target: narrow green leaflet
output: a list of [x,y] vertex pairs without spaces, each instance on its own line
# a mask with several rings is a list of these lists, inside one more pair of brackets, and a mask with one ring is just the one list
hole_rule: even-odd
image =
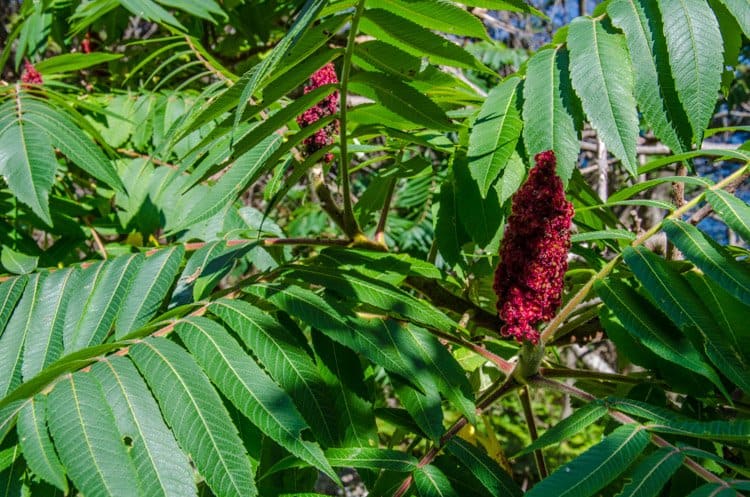
[[196,317],[186,319],[176,326],[175,330],[205,372],[234,405],[264,433],[293,454],[324,472],[335,481],[338,477],[326,460],[319,444],[302,440],[302,432],[310,428],[294,405],[291,398],[245,353],[239,345],[222,326],[206,318]]
[[89,373],[75,373],[59,381],[49,395],[47,408],[49,429],[60,459],[77,489],[88,497],[138,497],[138,489],[136,472],[116,424],[114,416],[95,377]]
[[378,446],[378,432],[373,408],[372,393],[365,383],[365,376],[360,358],[345,347],[335,342],[317,330],[312,330],[312,340],[318,366],[322,376],[329,386],[334,395],[339,438],[337,445],[348,447],[365,447]]
[[22,375],[22,367],[23,347],[28,337],[36,324],[31,320],[33,311],[38,304],[43,276],[37,273],[29,277],[28,283],[20,300],[3,334],[0,338],[0,366],[2,370],[0,374],[0,398],[4,397],[21,383]]
[[647,432],[637,425],[630,424],[621,426],[608,435],[602,442],[592,447],[572,461],[559,468],[547,478],[536,485],[524,495],[531,497],[546,497],[552,494],[559,497],[588,496],[593,495],[600,490],[626,470],[635,459],[640,455],[650,440]]
[[747,242],[750,243],[750,206],[742,200],[731,194],[722,190],[712,190],[705,193],[706,199],[713,208],[721,217],[724,222]]
[[576,410],[572,414],[544,432],[540,437],[513,457],[515,458],[554,444],[558,444],[570,438],[590,425],[594,423],[607,414],[607,409],[601,402],[591,402]]
[[311,357],[300,345],[292,334],[270,314],[246,302],[238,300],[220,299],[209,306],[209,311],[222,319],[242,340],[268,372],[294,400],[297,406],[320,441],[327,445],[334,444],[336,430],[332,418],[334,405],[327,388]]
[[170,7],[177,8],[193,15],[215,23],[215,18],[219,18],[226,21],[228,16],[214,0],[156,0],[161,4]]
[[633,84],[633,72],[624,36],[607,32],[600,22],[590,18],[578,17],[570,24],[567,42],[570,52],[570,68],[573,87],[581,100],[582,106],[592,125],[611,153],[616,156],[633,176],[637,175],[636,142],[639,130]]
[[750,420],[746,419],[736,419],[728,421],[718,420],[701,422],[692,420],[684,421],[677,421],[671,420],[668,424],[656,423],[647,423],[646,428],[651,431],[674,434],[698,438],[713,441],[723,441],[744,443],[750,438]]
[[423,301],[411,296],[400,289],[378,280],[359,274],[354,271],[347,271],[326,267],[305,267],[297,265],[286,274],[290,277],[316,284],[322,285],[346,297],[356,296],[361,302],[367,303],[385,311],[399,315],[410,321],[446,332],[452,332],[457,324],[440,311]]
[[418,57],[426,57],[434,64],[440,64],[494,73],[467,51],[450,41],[409,20],[382,9],[367,9],[361,20],[360,25],[362,30],[375,38],[387,43]]
[[63,334],[68,301],[71,291],[75,291],[77,280],[77,271],[75,267],[43,274],[38,296],[39,303],[31,310],[30,320],[37,325],[27,338],[24,346],[22,370],[23,379],[27,380],[34,376],[60,357],[63,351]]
[[24,457],[30,469],[37,475],[66,493],[68,488],[65,472],[54,448],[48,432],[46,418],[46,409],[47,397],[43,395],[37,395],[32,402],[27,403],[24,408],[20,411],[17,422],[19,441],[23,451]]
[[148,387],[129,359],[122,357],[111,357],[104,361],[98,362],[92,369],[92,374],[99,380],[108,403],[112,408],[119,431],[123,437],[127,436],[132,440],[130,451],[139,479],[139,491],[141,495],[173,497],[196,496],[197,490],[188,458],[180,449],[174,437],[165,424],[156,402],[149,393]]
[[431,465],[426,465],[413,473],[415,486],[419,497],[460,497],[452,487],[449,480],[441,470],[435,466]]
[[746,304],[750,305],[750,268],[742,262],[736,260],[719,245],[697,228],[686,222],[671,219],[664,222],[664,230],[671,242],[677,246],[689,260],[736,298]]
[[652,127],[655,135],[674,152],[688,151],[691,140],[691,133],[687,116],[681,106],[672,84],[662,84],[671,76],[667,60],[667,51],[661,27],[661,18],[658,14],[656,3],[650,0],[612,0],[606,10],[615,25],[624,31],[633,68],[635,97],[647,123]]
[[655,451],[642,460],[633,470],[628,478],[629,482],[624,487],[617,497],[656,497],[664,486],[681,465],[685,456],[676,448],[664,447]]
[[117,0],[121,5],[137,16],[145,17],[145,18],[158,23],[167,24],[179,28],[185,32],[186,29],[171,13],[160,6],[152,0]]
[[133,278],[130,288],[115,322],[115,337],[119,338],[143,326],[155,315],[172,284],[179,268],[184,254],[184,248],[181,244],[161,250],[147,257]]
[[669,60],[678,96],[685,110],[693,132],[693,140],[698,146],[702,141],[704,131],[714,110],[714,105],[720,85],[723,68],[722,39],[717,19],[706,0],[658,0],[658,4],[662,14],[664,33],[669,54]]
[[628,286],[616,280],[610,278],[596,284],[596,291],[605,303],[615,314],[634,338],[658,356],[672,363],[693,371],[708,379],[723,392],[724,388],[720,379],[714,369],[706,363],[700,353],[688,339],[672,326],[668,325],[669,321],[654,306]]
[[[85,301],[82,306],[69,307],[68,312],[71,319],[66,319],[67,323],[76,322],[70,333],[70,341],[66,345],[66,351],[78,350],[88,346],[102,343],[108,334],[120,309],[121,304],[132,279],[143,262],[144,256],[138,254],[130,256],[123,256],[102,263]],[[92,271],[92,267],[83,271]],[[80,292],[86,294],[82,287]]]
[[117,54],[101,52],[94,52],[90,53],[67,53],[47,58],[35,64],[35,68],[43,75],[48,75],[61,73],[81,70],[89,67],[121,58],[123,54]]
[[397,79],[378,72],[359,71],[350,78],[350,89],[354,92],[372,99],[393,112],[415,123],[429,128],[441,130],[448,130],[454,127],[450,120],[442,109],[431,99],[407,84]]
[[333,467],[350,467],[374,469],[382,469],[399,472],[410,472],[417,469],[417,461],[415,457],[397,450],[370,448],[332,448],[325,451],[325,455]]
[[610,229],[612,230],[591,231],[583,233],[577,233],[571,236],[571,243],[578,243],[586,241],[614,239],[633,241],[637,236],[630,231],[617,229]]
[[18,199],[31,208],[34,213],[48,225],[52,225],[48,202],[49,193],[54,181],[57,164],[49,136],[38,128],[30,125],[22,118],[21,97],[16,97],[17,106],[12,110],[18,114],[17,121],[0,131],[0,175],[4,177],[9,188]]
[[468,145],[468,158],[471,175],[478,184],[482,197],[485,198],[493,182],[505,167],[515,149],[523,126],[518,108],[518,94],[517,89],[521,78],[511,77],[491,90],[481,108],[473,126]]
[[734,16],[746,37],[750,38],[750,4],[749,4],[743,0],[720,0]]
[[249,458],[229,415],[220,398],[201,369],[184,349],[166,339],[147,339],[131,347],[130,355],[159,403],[164,418],[171,428],[184,451],[190,454],[198,470],[205,478],[216,495],[244,497],[257,495],[252,467]]
[[446,430],[443,425],[444,419],[442,408],[442,399],[433,379],[428,376],[419,380],[423,385],[424,394],[411,386],[396,375],[391,375],[391,382],[395,393],[401,404],[411,417],[417,428],[421,430],[429,439],[437,442]]
[[193,289],[196,281],[209,266],[212,261],[225,249],[226,245],[223,240],[216,240],[207,243],[202,247],[191,255],[186,264],[174,288],[168,307],[171,308],[189,303],[193,301]]
[[380,8],[415,22],[425,28],[463,36],[484,39],[488,39],[485,27],[479,19],[471,14],[466,10],[448,2],[438,2],[430,0],[368,0],[367,4],[368,8]]
[[15,251],[8,246],[3,246],[0,250],[0,264],[11,273],[21,275],[33,272],[37,267],[39,258],[35,256],[31,256],[20,252]]
[[490,9],[533,14],[543,19],[549,19],[546,15],[523,0],[472,0],[466,3],[468,5]]
[[576,167],[580,145],[572,108],[574,96],[568,71],[568,54],[562,49],[542,49],[529,59],[524,86],[523,120],[524,124],[523,132],[525,145],[530,158],[541,151],[554,150],[557,158],[557,171],[566,185]]
[[16,304],[21,296],[27,281],[27,277],[23,276],[11,278],[0,284],[0,336],[2,336],[3,332]]
[[209,189],[208,193],[197,202],[185,219],[180,222],[180,228],[188,227],[211,217],[223,209],[229,208],[238,197],[263,170],[269,157],[278,147],[282,140],[280,135],[273,133],[235,161],[228,171]]
[[426,330],[411,324],[401,324],[390,319],[386,324],[392,329],[394,334],[398,333],[403,334],[404,345],[421,361],[415,365],[420,383],[428,374],[435,383],[439,392],[452,402],[455,407],[471,421],[475,420],[476,407],[473,400],[474,395],[464,370],[440,341]]
[[458,437],[454,437],[448,444],[446,448],[449,453],[461,461],[464,467],[472,473],[492,495],[498,495],[519,497],[524,494],[508,473],[486,454],[480,449]]

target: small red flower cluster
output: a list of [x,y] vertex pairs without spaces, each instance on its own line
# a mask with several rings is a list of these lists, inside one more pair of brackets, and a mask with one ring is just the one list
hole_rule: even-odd
[[29,84],[43,84],[42,76],[30,62],[27,59],[24,63],[24,70],[21,79],[22,83]]
[[[310,125],[327,116],[337,114],[339,105],[339,92],[335,91],[297,117],[297,123],[303,128]],[[339,121],[335,120],[304,140],[307,153],[311,154],[320,149],[333,143],[334,137],[339,131]],[[313,74],[310,79],[310,84],[304,87],[304,93],[306,94],[321,86],[328,84],[337,84],[338,80],[333,63],[328,63]],[[325,157],[325,162],[331,162],[334,154],[328,153]]]
[[535,155],[536,165],[531,170],[528,178],[513,197],[511,214],[508,220],[500,252],[500,263],[496,269],[493,287],[498,298],[497,307],[500,318],[506,322],[501,330],[502,336],[513,337],[520,342],[526,340],[536,344],[540,335],[535,325],[550,320],[561,303],[564,275],[567,269],[567,257],[570,246],[570,227],[574,212],[572,204],[566,200],[561,179],[556,174],[556,159],[552,150]]

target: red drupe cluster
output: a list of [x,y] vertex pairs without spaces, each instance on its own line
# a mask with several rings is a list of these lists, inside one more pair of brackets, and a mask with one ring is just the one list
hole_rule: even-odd
[[500,263],[496,269],[493,287],[498,298],[497,307],[500,318],[506,322],[501,330],[502,336],[513,337],[519,342],[528,341],[537,344],[540,335],[536,327],[539,323],[550,320],[560,305],[570,245],[570,228],[574,210],[572,204],[566,200],[561,179],[556,174],[556,159],[552,150],[535,155],[536,165],[531,170],[528,178],[513,197],[511,214],[508,220],[500,251]]
[[[310,125],[327,116],[337,114],[339,105],[339,92],[335,91],[297,117],[297,123],[303,128]],[[311,136],[304,140],[307,154],[311,154],[320,149],[333,143],[334,137],[339,132],[339,121],[335,120],[317,131]],[[337,84],[338,80],[333,63],[328,63],[313,74],[310,79],[310,84],[304,87],[304,93],[306,94],[321,86],[328,84]],[[329,153],[325,157],[325,161],[330,162],[333,158],[333,154]]]
[[24,70],[21,79],[22,83],[29,84],[42,84],[43,82],[41,74],[37,71],[33,64],[32,65],[27,59],[24,63]]

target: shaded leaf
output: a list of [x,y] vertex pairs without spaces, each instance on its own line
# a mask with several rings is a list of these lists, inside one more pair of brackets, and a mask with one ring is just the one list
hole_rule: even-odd
[[471,472],[485,487],[493,495],[504,495],[520,497],[523,493],[508,473],[486,454],[476,447],[457,437],[449,442],[446,448],[448,452],[461,461],[465,468]]

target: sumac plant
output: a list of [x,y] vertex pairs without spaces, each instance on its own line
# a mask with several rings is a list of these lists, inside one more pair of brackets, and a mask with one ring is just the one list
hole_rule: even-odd
[[747,111],[750,4],[745,0],[609,0],[567,23],[540,1],[534,7],[519,0],[200,0],[28,0],[1,2],[0,117],[0,495],[175,496],[321,495],[354,480],[372,496],[750,496],[750,206],[746,203],[750,158]]

